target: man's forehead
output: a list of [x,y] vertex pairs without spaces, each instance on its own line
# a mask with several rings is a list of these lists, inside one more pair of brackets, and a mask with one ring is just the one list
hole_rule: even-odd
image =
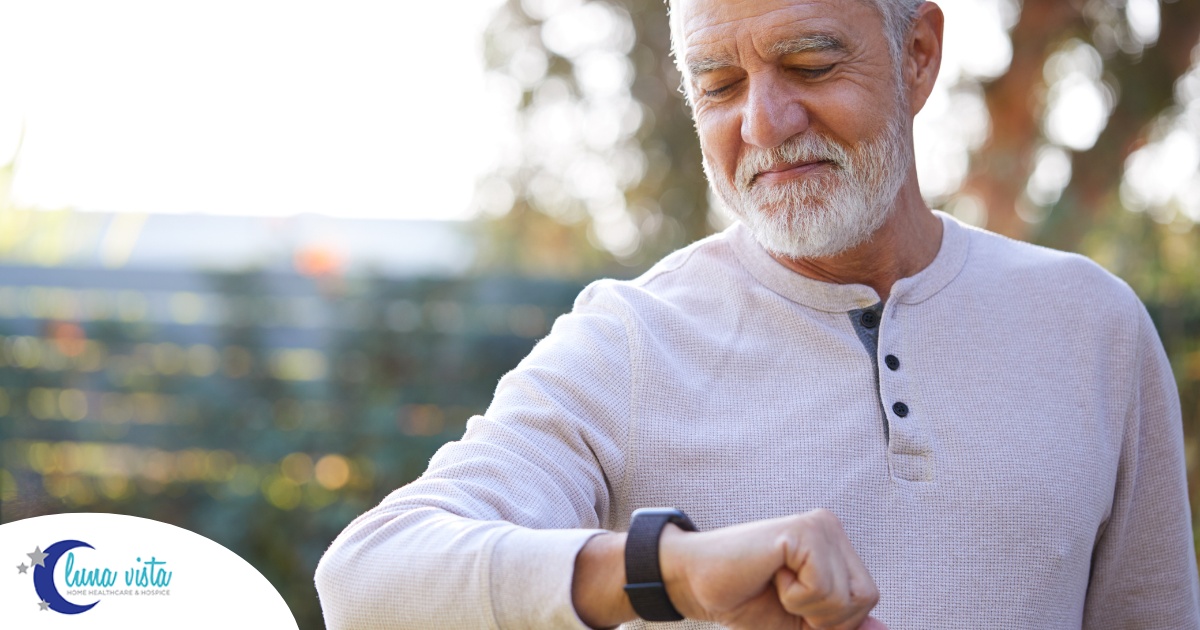
[[879,8],[879,2],[886,2],[890,0],[666,0],[671,12],[717,17],[732,15],[756,9],[761,13],[795,7],[811,7],[818,10],[823,8],[830,11],[836,11],[846,6],[855,4],[875,9]]
[[876,12],[878,8],[874,0],[669,0],[671,7],[671,29],[677,51],[681,52],[688,47],[715,42],[748,21],[754,21],[756,25],[766,23],[785,30],[790,22],[820,20],[828,24],[844,21],[855,15],[862,15],[864,7]]

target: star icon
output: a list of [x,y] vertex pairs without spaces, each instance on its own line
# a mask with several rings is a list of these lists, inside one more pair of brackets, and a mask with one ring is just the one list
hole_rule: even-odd
[[49,555],[41,551],[40,547],[35,547],[35,552],[25,554],[30,557],[33,566],[40,566],[45,567],[44,559]]
[[45,611],[49,610],[49,603],[44,601],[39,601],[38,604],[40,611]]
[[23,563],[19,565],[18,564],[17,568],[20,574],[27,574],[27,570],[29,567]]

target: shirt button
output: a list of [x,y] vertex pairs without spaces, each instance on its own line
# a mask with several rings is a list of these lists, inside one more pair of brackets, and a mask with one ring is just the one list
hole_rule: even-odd
[[865,328],[872,329],[878,326],[879,318],[876,312],[867,310],[860,315],[860,322]]
[[889,354],[885,358],[885,363],[888,368],[893,371],[899,370],[900,363],[897,357]]
[[893,410],[896,416],[903,418],[907,416],[909,412],[909,409],[905,403],[901,402],[898,402],[893,405]]

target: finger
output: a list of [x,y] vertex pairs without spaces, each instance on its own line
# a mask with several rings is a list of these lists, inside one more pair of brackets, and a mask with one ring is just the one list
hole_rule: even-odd
[[836,625],[851,617],[857,611],[857,607],[851,606],[850,569],[848,559],[833,540],[829,540],[830,559],[829,566],[829,588],[822,599],[813,607],[819,616],[820,621],[825,625]]
[[802,583],[794,572],[784,566],[776,572],[774,579],[777,595],[780,603],[789,614],[800,616],[820,600],[820,596],[812,586]]
[[[882,622],[872,617],[867,617],[860,625],[844,625],[845,630],[888,630],[888,627]],[[817,628],[802,620],[801,625],[801,630],[841,630],[842,626],[835,628]]]
[[879,591],[867,568],[856,558],[854,563],[849,566],[849,580],[850,598],[853,605],[863,608],[868,611],[878,603],[879,597]]
[[827,595],[835,589],[836,571],[835,554],[829,553],[822,543],[817,543],[814,549],[810,550],[804,563],[791,569],[785,567],[792,578],[788,583],[787,588],[781,591],[780,600],[788,612],[795,615],[804,616],[826,599]]
[[839,556],[843,561],[847,574],[848,590],[843,609],[831,615],[831,627],[841,630],[855,630],[861,626],[877,603],[879,596],[877,588],[868,570],[854,549],[852,544],[844,531],[839,528],[834,534],[841,552]]
[[841,618],[827,622],[821,626],[823,630],[860,630],[868,618],[869,610],[855,611],[850,613],[850,609],[846,609],[842,613],[849,613]]
[[822,529],[825,537],[824,543],[830,555],[831,575],[831,587],[821,607],[828,610],[829,624],[838,623],[851,616],[854,611],[849,611],[851,590],[850,582],[851,574],[851,565],[857,558],[838,520],[834,517],[827,521]]
[[[868,617],[858,626],[848,625],[844,626],[846,630],[889,630],[887,626],[882,622],[872,617]],[[840,630],[841,626],[834,628],[828,628],[815,626],[801,618],[799,630]]]
[[862,560],[855,551],[848,538],[845,538],[846,559],[847,565],[851,606],[862,613],[864,617],[878,604],[879,596],[878,588]]
[[779,600],[783,602],[789,595],[792,588],[802,588],[798,583],[795,574],[789,569],[784,567],[777,570],[774,576],[773,580]]
[[823,600],[816,603],[803,613],[812,625],[831,630],[855,630],[865,621],[878,599],[874,583],[840,523],[835,519],[829,519],[824,522],[825,545],[831,555],[834,586]]
[[781,603],[790,614],[797,614],[820,599],[829,588],[828,580],[830,575],[829,562],[829,554],[822,551],[820,542],[813,544],[813,538],[819,538],[816,532],[808,532],[807,535],[797,537],[788,542],[789,547],[785,552],[785,567],[781,567],[776,573],[778,595]]
[[787,574],[780,578],[786,587],[780,591],[780,602],[789,613],[803,617],[814,627],[831,627],[841,624],[859,612],[859,608],[850,606],[850,572],[841,546],[826,528],[815,530],[805,543],[811,546],[807,562],[796,570],[794,581]]

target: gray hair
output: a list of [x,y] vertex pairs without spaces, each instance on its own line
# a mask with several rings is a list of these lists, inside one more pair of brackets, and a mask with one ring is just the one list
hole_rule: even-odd
[[[917,15],[918,9],[926,0],[858,0],[875,8],[882,17],[890,51],[898,74],[900,73],[900,63],[908,35]],[[681,27],[676,16],[677,12],[669,8],[672,53],[681,72],[685,72],[680,46],[682,45]],[[672,0],[666,0],[667,4],[671,4]]]

